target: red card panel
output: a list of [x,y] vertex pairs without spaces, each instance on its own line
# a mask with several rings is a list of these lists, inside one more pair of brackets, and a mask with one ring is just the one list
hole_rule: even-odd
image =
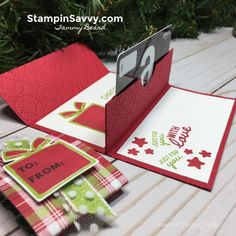
[[0,75],[0,95],[24,122],[29,125],[36,122],[80,92],[108,73],[108,71],[98,58],[90,49],[83,45],[75,43],[59,51],[57,51],[26,64],[10,71]]
[[170,50],[168,54],[163,57],[155,66],[154,70],[153,75],[149,83],[144,87],[141,84],[140,80],[138,80],[128,88],[121,93],[106,104],[106,149],[107,153],[114,151],[125,141],[134,130],[143,120],[146,116],[160,99],[169,87],[169,84],[168,84],[171,66],[173,50]]
[[43,194],[56,185],[75,173],[79,170],[86,166],[90,164],[90,161],[78,153],[70,149],[64,145],[60,143],[53,145],[46,148],[21,161],[12,164],[11,167],[21,178],[39,194]]

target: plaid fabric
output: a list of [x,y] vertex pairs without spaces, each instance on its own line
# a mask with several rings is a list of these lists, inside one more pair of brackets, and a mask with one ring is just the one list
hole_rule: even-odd
[[[6,175],[2,167],[0,168],[0,190],[5,197],[13,204],[30,225],[37,235],[42,236],[48,236],[57,235],[69,226],[73,221],[79,217],[79,216],[71,212],[65,212],[62,207],[64,200],[60,197],[57,198],[51,197],[40,203],[35,202],[13,179]],[[72,143],[72,144],[85,151],[94,157],[99,160],[99,164],[94,167],[84,174],[84,176],[104,198],[108,198],[126,184],[127,180],[121,172],[114,167],[114,166],[98,153],[91,148],[78,141]],[[4,164],[0,163],[1,166]]]

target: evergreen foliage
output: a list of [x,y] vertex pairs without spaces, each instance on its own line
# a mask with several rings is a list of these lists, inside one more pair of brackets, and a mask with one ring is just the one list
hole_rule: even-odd
[[[86,43],[94,50],[102,56],[112,51],[116,53],[145,38],[168,24],[172,24],[173,28],[173,37],[197,37],[200,31],[204,31],[208,32],[218,26],[233,26],[233,21],[232,14],[236,8],[236,0],[0,0],[0,72],[3,72],[39,57],[77,41]],[[52,23],[29,23],[25,20],[28,14],[45,15],[68,15],[72,14],[77,15],[94,15],[123,16],[125,22],[121,23],[107,23],[105,31],[82,31],[78,36],[77,31],[56,31]]]

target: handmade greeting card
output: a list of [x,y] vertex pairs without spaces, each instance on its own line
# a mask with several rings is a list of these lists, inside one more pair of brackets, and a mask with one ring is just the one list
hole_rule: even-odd
[[216,174],[227,132],[227,126],[231,121],[233,115],[232,110],[234,106],[234,100],[206,95],[184,90],[179,88],[170,87],[166,93],[142,122],[119,148],[111,151],[111,155],[121,159],[144,167],[167,175],[204,188],[210,189]]
[[[117,62],[117,74],[110,73],[96,56],[85,45],[75,44],[67,47],[61,51],[55,52],[2,75],[0,79],[0,94],[24,122],[30,126],[60,137],[66,141],[79,139],[101,152],[122,160],[203,188],[211,190],[235,110],[235,100],[198,93],[169,85],[169,77],[171,66],[173,50],[169,50],[172,29],[168,26],[145,40],[119,55]],[[24,89],[24,97],[22,93],[20,87]]]

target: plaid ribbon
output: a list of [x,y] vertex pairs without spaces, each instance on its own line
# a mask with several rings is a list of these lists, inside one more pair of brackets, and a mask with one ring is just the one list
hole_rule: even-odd
[[[79,216],[71,212],[66,212],[62,206],[65,200],[60,197],[55,198],[52,196],[40,203],[35,202],[13,179],[6,175],[2,167],[0,168],[0,190],[5,197],[12,203],[33,229],[38,236],[51,236],[58,235],[76,220]],[[95,158],[99,160],[99,163],[83,175],[104,198],[108,198],[119,190],[127,183],[127,180],[122,173],[103,157],[88,146],[78,141],[72,143],[72,144],[83,150]],[[1,166],[4,164],[0,163]]]

